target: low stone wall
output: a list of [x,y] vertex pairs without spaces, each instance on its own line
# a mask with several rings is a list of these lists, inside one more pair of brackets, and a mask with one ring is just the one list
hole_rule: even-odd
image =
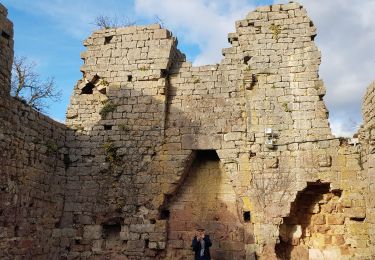
[[59,227],[64,205],[64,191],[66,186],[64,156],[67,152],[65,145],[65,126],[54,121],[16,100],[0,97],[0,104],[0,185],[0,259],[27,258],[50,259],[58,257],[59,245],[54,238],[54,230]]

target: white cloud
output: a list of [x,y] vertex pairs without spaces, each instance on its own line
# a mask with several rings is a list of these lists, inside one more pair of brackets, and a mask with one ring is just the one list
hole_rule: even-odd
[[182,41],[198,45],[200,52],[194,61],[194,65],[212,64],[220,61],[222,57],[221,52],[222,48],[228,47],[227,34],[235,31],[234,24],[236,20],[243,19],[249,11],[255,8],[249,4],[249,1],[241,0],[183,0],[178,1],[172,0],[166,0],[162,1],[156,0],[135,0],[135,8],[138,15],[145,15],[150,18],[157,15],[164,21],[167,28],[175,32],[181,33]]
[[337,137],[352,137],[354,132],[359,128],[359,126],[356,122],[352,121],[349,120],[345,121],[338,119],[334,120],[331,120],[330,127],[331,125],[332,133]]
[[[95,27],[94,23],[97,16],[102,15],[112,17],[118,16],[121,17],[130,17],[131,11],[128,7],[131,2],[111,0],[97,0],[93,1],[87,0],[78,0],[80,1],[72,0],[35,0],[31,1],[27,0],[5,0],[5,6],[11,6],[22,11],[33,14],[40,17],[47,17],[56,26],[61,30],[80,40],[88,36]],[[124,11],[120,15],[120,11]]]
[[[361,105],[366,88],[375,77],[375,53],[371,51],[375,40],[375,26],[373,22],[373,15],[375,11],[375,2],[371,0],[362,0],[360,4],[356,4],[348,0],[316,0],[312,1],[300,0],[318,29],[318,35],[316,42],[322,53],[322,63],[320,69],[320,76],[324,81],[327,88],[327,94],[325,98],[330,114],[331,127],[335,133],[349,135],[357,130],[353,125],[358,125],[361,121]],[[180,40],[198,45],[201,51],[194,61],[195,65],[219,62],[221,58],[221,49],[227,46],[227,33],[234,31],[234,22],[245,17],[248,12],[253,10],[254,6],[247,1],[240,0],[236,1],[224,0],[216,1],[184,0],[180,1],[168,0],[161,1],[153,0],[136,0],[135,4],[137,15],[146,14],[149,18],[158,15],[166,22],[166,27],[173,31],[181,33]],[[274,1],[278,3],[289,1]]]

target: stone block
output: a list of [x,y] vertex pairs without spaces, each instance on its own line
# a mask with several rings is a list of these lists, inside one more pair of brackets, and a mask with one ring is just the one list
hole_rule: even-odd
[[318,165],[321,167],[331,167],[332,163],[332,159],[330,155],[323,154],[318,156]]
[[279,166],[279,159],[277,157],[274,157],[270,158],[266,158],[265,161],[266,168],[272,168],[270,169],[278,168]]
[[321,214],[315,214],[317,215],[313,215],[311,219],[313,224],[318,225],[323,225],[327,222],[326,221],[325,215]]
[[330,225],[340,225],[344,224],[345,218],[343,214],[336,214],[332,215],[327,215],[327,224]]
[[102,236],[102,226],[100,225],[86,225],[88,226],[84,226],[83,237],[85,239],[100,239]]
[[157,29],[159,30],[155,30],[154,33],[154,39],[166,39],[170,37],[170,35],[169,31],[168,31],[165,29]]
[[310,249],[308,250],[309,254],[309,258],[307,259],[312,260],[320,260],[324,259],[324,257],[323,252],[319,249],[317,249],[313,248],[315,249]]
[[145,242],[142,240],[129,240],[127,243],[127,250],[129,251],[133,251],[142,252],[144,250],[145,246]]
[[220,149],[221,147],[221,143],[222,139],[221,135],[210,135],[212,136],[206,135],[183,135],[181,139],[182,145],[182,149],[206,150],[207,149]]

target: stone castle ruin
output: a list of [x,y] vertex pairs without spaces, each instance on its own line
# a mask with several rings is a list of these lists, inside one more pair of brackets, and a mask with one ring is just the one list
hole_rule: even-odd
[[314,42],[316,29],[303,8],[296,3],[258,7],[236,23],[236,32],[228,35],[231,47],[222,50],[223,58],[220,64],[194,67],[177,48],[177,38],[157,24],[96,31],[84,41],[82,77],[76,84],[66,116],[66,125],[56,122],[10,97],[10,74],[13,57],[13,30],[4,7],[0,7],[0,253],[0,259],[192,259],[191,242],[196,224],[204,226],[213,241],[212,257],[219,259],[373,259],[375,253],[375,83],[369,87],[363,103],[364,122],[355,139],[349,140],[332,136],[328,121],[328,113],[323,100],[325,89],[318,73],[321,56]]

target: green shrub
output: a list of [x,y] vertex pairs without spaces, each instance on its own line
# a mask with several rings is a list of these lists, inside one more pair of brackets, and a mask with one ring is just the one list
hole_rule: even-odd
[[103,105],[104,103],[104,105],[99,112],[99,114],[100,114],[102,118],[104,118],[109,114],[107,113],[114,112],[117,106],[117,105],[112,102],[113,101],[106,101],[102,102]]

